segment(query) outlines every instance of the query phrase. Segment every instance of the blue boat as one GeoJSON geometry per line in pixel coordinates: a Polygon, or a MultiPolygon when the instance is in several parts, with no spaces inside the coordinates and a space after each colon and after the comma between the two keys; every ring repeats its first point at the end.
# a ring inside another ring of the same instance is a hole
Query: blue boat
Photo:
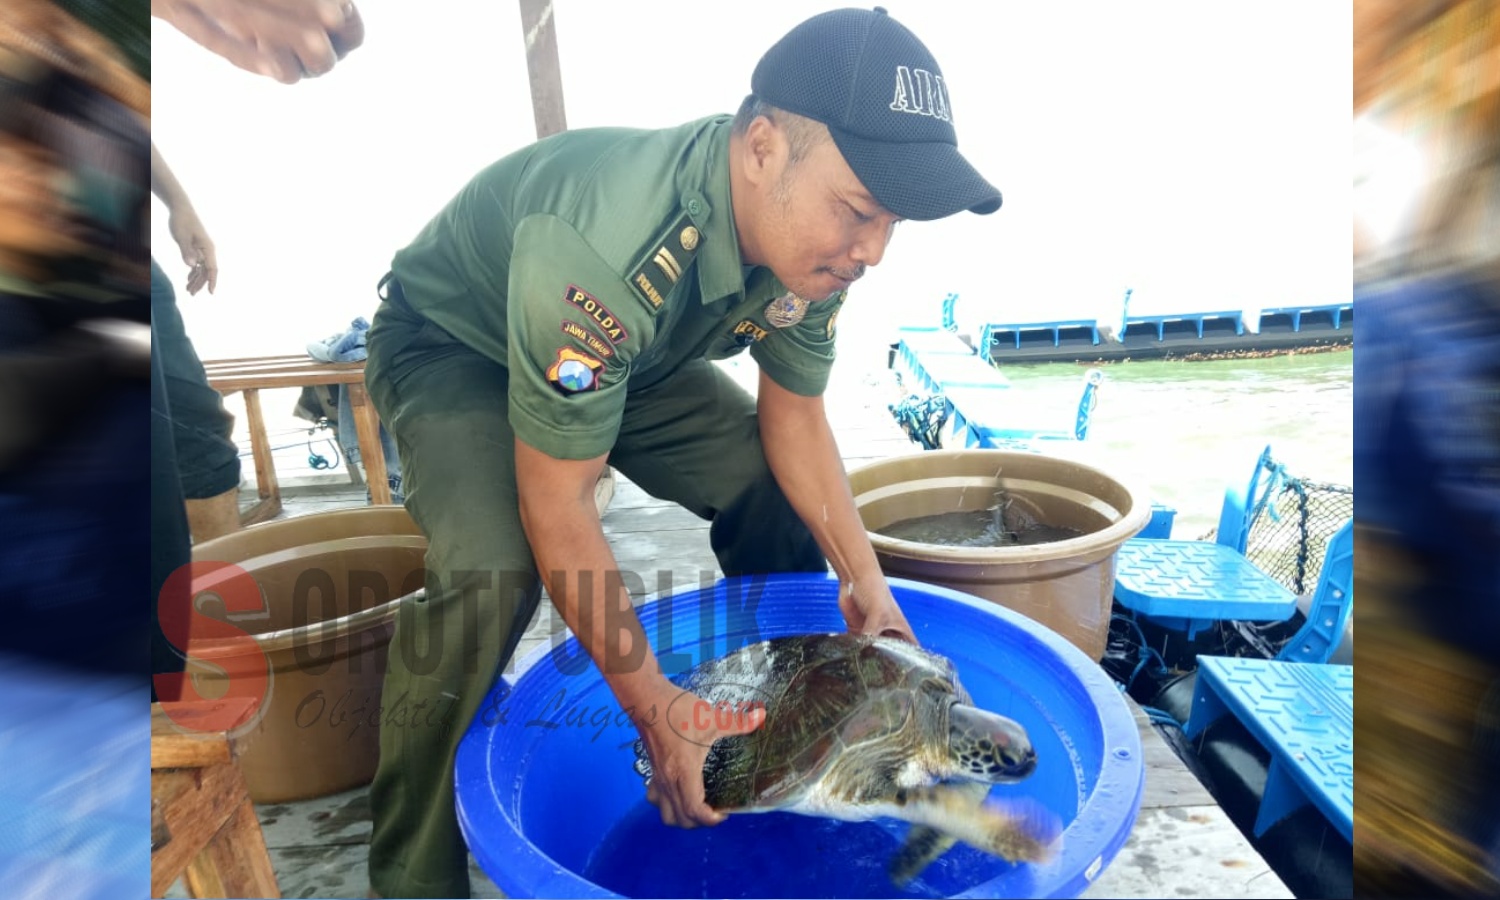
{"type": "Polygon", "coordinates": [[[1130,315],[1128,309],[1131,292],[1127,290],[1119,318],[1112,322],[1086,318],[1039,321],[989,321],[984,325],[974,344],[996,362],[1102,362],[1135,359],[1187,358],[1269,353],[1295,350],[1343,348],[1353,344],[1354,301],[1323,304],[1289,305],[1253,310],[1208,310],[1130,315]]]}

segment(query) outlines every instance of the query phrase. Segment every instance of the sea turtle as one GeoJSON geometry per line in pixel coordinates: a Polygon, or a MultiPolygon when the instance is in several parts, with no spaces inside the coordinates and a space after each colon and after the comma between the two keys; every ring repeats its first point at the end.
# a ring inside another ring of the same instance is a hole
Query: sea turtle
{"type": "MultiPolygon", "coordinates": [[[[1001,483],[996,490],[996,505],[988,509],[993,517],[993,534],[995,546],[1032,545],[1070,539],[1082,535],[1076,528],[1046,524],[1041,509],[1035,502],[1023,496],[1010,493],[1001,483]]],[[[986,533],[985,538],[993,536],[986,533]]]]}
{"type": "MultiPolygon", "coordinates": [[[[890,864],[889,875],[898,886],[906,883],[959,841],[1013,861],[1046,862],[1055,848],[1055,818],[1037,806],[985,803],[991,785],[1025,779],[1036,768],[1036,755],[1025,729],[1018,722],[973,706],[949,660],[896,638],[841,633],[800,635],[767,640],[700,665],[678,680],[682,687],[726,710],[743,709],[747,703],[765,703],[767,721],[751,734],[720,739],[712,747],[703,770],[708,805],[730,813],[786,811],[856,822],[886,815],[913,823],[904,845],[890,864]]],[[[652,770],[642,742],[635,742],[636,770],[649,781],[652,770]]]]}

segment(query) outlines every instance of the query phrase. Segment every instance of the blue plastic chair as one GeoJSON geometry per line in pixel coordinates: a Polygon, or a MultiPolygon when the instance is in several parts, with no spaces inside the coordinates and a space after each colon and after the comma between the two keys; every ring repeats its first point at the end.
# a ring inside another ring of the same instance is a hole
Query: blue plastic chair
{"type": "Polygon", "coordinates": [[[1329,541],[1318,583],[1309,607],[1304,625],[1283,647],[1276,658],[1283,661],[1314,663],[1327,663],[1340,642],[1352,611],[1353,595],[1353,519],[1344,524],[1329,541]]]}
{"type": "Polygon", "coordinates": [[[1275,486],[1275,478],[1262,478],[1271,454],[1268,445],[1257,460],[1252,476],[1242,493],[1235,484],[1227,488],[1215,541],[1134,538],[1125,542],[1116,553],[1115,598],[1122,606],[1165,627],[1186,632],[1189,641],[1199,632],[1220,620],[1281,622],[1295,614],[1297,596],[1244,556],[1254,515],[1275,486]]]}

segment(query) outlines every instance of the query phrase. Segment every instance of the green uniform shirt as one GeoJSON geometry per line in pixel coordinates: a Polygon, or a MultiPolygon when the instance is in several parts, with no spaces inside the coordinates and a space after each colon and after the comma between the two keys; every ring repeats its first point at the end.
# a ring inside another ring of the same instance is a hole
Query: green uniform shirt
{"type": "Polygon", "coordinates": [[[605,455],[613,446],[629,390],[649,387],[691,359],[724,359],[745,349],[779,386],[811,397],[823,392],[834,357],[834,318],[845,295],[811,304],[790,294],[768,269],[742,265],[730,202],[728,157],[731,117],[715,116],[666,130],[594,129],[563,132],[515,153],[482,170],[392,262],[410,305],[460,341],[509,368],[509,419],[518,438],[555,458],[582,459],[605,455]]]}

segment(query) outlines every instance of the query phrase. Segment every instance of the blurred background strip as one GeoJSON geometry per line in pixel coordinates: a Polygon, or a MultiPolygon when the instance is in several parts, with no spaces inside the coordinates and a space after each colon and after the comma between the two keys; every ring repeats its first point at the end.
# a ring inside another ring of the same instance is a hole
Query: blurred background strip
{"type": "Polygon", "coordinates": [[[1495,0],[1356,0],[1354,7],[1354,251],[1356,296],[1363,302],[1356,364],[1355,463],[1362,499],[1356,510],[1356,624],[1361,633],[1356,669],[1355,896],[1500,896],[1500,570],[1500,307],[1500,3],[1495,0]]]}

